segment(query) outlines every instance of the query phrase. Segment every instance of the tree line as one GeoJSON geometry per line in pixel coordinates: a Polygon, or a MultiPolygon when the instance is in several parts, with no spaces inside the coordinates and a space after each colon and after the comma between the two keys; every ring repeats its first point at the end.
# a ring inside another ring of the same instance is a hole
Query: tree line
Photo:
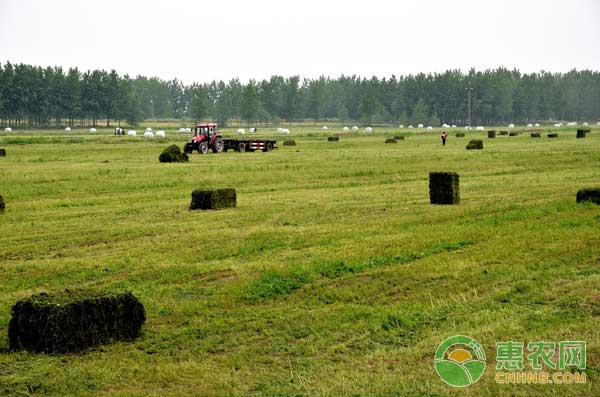
{"type": "Polygon", "coordinates": [[[0,65],[0,124],[18,126],[107,125],[124,122],[134,126],[146,118],[213,120],[225,125],[234,121],[250,124],[269,124],[302,120],[333,120],[371,124],[391,123],[438,126],[442,123],[464,125],[467,121],[467,97],[470,85],[472,124],[492,125],[512,122],[519,123],[553,120],[591,121],[600,119],[600,72],[587,70],[573,70],[566,73],[525,73],[504,68],[481,71],[471,70],[467,73],[452,69],[442,73],[393,76],[387,78],[351,76],[304,79],[299,76],[273,76],[268,79],[244,83],[237,79],[187,85],[177,79],[165,80],[155,77],[119,75],[116,71],[95,70],[82,72],[76,68],[45,67],[7,63],[0,65]]]}

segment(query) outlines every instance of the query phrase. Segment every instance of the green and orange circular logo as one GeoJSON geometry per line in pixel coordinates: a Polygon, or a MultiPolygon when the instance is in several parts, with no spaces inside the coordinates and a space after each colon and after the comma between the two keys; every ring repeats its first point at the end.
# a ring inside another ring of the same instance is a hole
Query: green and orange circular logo
{"type": "Polygon", "coordinates": [[[456,387],[465,387],[475,383],[480,379],[484,372],[486,365],[486,357],[483,347],[476,341],[469,337],[461,335],[456,335],[445,340],[441,343],[436,351],[434,358],[435,366],[436,371],[442,380],[449,385],[456,387]]]}

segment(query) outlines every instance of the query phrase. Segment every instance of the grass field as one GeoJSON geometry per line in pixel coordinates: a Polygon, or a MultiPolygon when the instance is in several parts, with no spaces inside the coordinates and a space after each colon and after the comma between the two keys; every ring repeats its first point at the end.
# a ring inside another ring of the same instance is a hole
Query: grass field
{"type": "Polygon", "coordinates": [[[305,126],[291,129],[298,146],[280,147],[271,153],[192,154],[189,164],[159,164],[158,155],[168,142],[184,143],[187,136],[170,132],[165,140],[117,137],[102,129],[95,137],[76,129],[68,136],[57,130],[0,133],[0,145],[8,154],[0,159],[0,193],[8,206],[0,218],[0,395],[332,395],[563,395],[592,396],[600,394],[600,205],[575,203],[575,194],[581,187],[600,186],[600,130],[595,130],[585,139],[575,139],[575,130],[562,128],[558,139],[501,136],[489,140],[484,133],[469,132],[466,138],[455,138],[453,129],[444,148],[437,134],[378,128],[370,135],[341,135],[340,142],[328,142],[320,128],[305,126]],[[131,290],[146,307],[147,320],[140,339],[101,346],[80,354],[48,355],[8,351],[7,331],[12,304],[28,295],[77,287],[99,287],[109,290],[131,290]],[[587,340],[587,383],[582,385],[501,385],[494,381],[496,341],[587,340]],[[433,367],[433,354],[441,340],[456,334],[470,335],[484,345],[489,365],[481,381],[465,389],[454,389],[441,382],[433,367]],[[461,178],[461,205],[433,206],[428,203],[428,171],[457,171],[461,178]],[[239,207],[215,212],[188,211],[191,190],[204,187],[236,187],[239,207]],[[465,144],[473,137],[484,139],[484,151],[466,151],[465,144]],[[383,138],[404,132],[406,140],[386,145],[383,138]]]}

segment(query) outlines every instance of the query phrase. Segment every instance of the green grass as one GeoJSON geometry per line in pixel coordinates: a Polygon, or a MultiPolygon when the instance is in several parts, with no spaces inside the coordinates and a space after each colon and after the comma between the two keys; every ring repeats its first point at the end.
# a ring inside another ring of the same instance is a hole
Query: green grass
{"type": "MultiPolygon", "coordinates": [[[[0,158],[0,193],[8,206],[0,219],[0,395],[350,395],[597,395],[600,375],[600,206],[574,202],[577,189],[600,185],[600,131],[595,130],[584,139],[575,139],[575,129],[561,129],[558,139],[501,136],[487,140],[487,132],[469,132],[465,138],[455,138],[452,130],[444,148],[437,134],[377,127],[371,136],[340,134],[340,142],[327,142],[326,136],[339,132],[331,126],[325,135],[318,126],[297,125],[290,128],[297,147],[280,147],[271,153],[191,154],[189,163],[158,163],[158,155],[171,141],[181,145],[188,137],[171,130],[163,141],[111,136],[109,129],[92,136],[82,129],[69,134],[55,130],[0,133],[0,147],[7,148],[7,157],[0,158]],[[132,291],[146,307],[147,319],[140,339],[100,346],[81,354],[47,355],[8,351],[7,329],[12,305],[18,300],[36,293],[88,287],[132,291]],[[498,385],[494,379],[496,341],[558,341],[568,339],[587,340],[587,385],[498,385]],[[489,365],[480,382],[466,389],[453,389],[441,382],[433,368],[433,353],[442,340],[456,334],[470,335],[484,345],[489,365]],[[430,206],[428,192],[428,171],[455,171],[460,174],[461,204],[457,206],[430,206]],[[220,211],[187,211],[193,188],[236,187],[239,207],[220,211]],[[484,139],[483,151],[464,150],[470,138],[484,139]],[[403,133],[408,137],[394,145],[384,145],[385,137],[403,133]]],[[[260,136],[271,136],[270,129],[260,129],[260,136]]],[[[223,134],[234,137],[235,129],[229,128],[223,134]]]]}

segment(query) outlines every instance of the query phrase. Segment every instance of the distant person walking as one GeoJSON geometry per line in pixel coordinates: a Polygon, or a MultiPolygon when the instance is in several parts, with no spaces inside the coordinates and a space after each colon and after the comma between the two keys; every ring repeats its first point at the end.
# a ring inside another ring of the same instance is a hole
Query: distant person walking
{"type": "Polygon", "coordinates": [[[447,137],[446,131],[442,132],[441,137],[443,146],[445,146],[447,137]]]}

